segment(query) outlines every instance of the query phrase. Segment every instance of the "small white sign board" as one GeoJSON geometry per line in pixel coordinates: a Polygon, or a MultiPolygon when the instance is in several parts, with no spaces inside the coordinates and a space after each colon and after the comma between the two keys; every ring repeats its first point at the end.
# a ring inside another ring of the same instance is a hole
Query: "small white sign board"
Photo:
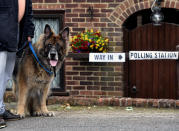
{"type": "Polygon", "coordinates": [[[178,52],[162,51],[130,51],[129,54],[129,60],[148,60],[163,59],[174,59],[172,60],[178,59],[178,52]]]}
{"type": "Polygon", "coordinates": [[[89,62],[125,62],[125,53],[90,53],[89,56],[89,62]]]}

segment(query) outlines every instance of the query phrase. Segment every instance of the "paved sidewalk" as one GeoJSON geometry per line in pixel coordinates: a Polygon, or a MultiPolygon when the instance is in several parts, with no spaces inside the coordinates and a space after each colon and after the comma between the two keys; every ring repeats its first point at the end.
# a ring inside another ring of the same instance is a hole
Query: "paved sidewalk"
{"type": "Polygon", "coordinates": [[[139,108],[135,108],[129,111],[126,111],[126,108],[116,107],[75,107],[65,106],[53,105],[48,107],[49,109],[55,111],[56,115],[55,117],[28,117],[22,120],[16,121],[11,121],[7,122],[8,127],[1,130],[3,131],[179,131],[179,110],[175,109],[157,109],[153,108],[151,109],[139,108]]]}

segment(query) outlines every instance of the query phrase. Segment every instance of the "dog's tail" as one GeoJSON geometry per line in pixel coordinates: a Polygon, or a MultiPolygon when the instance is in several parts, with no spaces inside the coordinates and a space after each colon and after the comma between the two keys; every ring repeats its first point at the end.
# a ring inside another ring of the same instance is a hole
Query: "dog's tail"
{"type": "Polygon", "coordinates": [[[16,57],[15,68],[14,66],[13,77],[12,75],[13,79],[13,83],[12,81],[13,85],[12,86],[12,90],[16,98],[17,98],[18,92],[18,86],[17,79],[20,65],[19,67],[20,64],[21,66],[23,58],[16,57]]]}

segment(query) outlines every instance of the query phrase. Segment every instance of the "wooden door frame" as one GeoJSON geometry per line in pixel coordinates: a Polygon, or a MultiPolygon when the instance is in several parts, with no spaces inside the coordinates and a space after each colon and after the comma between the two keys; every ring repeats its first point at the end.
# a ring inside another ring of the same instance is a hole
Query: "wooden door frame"
{"type": "Polygon", "coordinates": [[[124,47],[124,51],[126,54],[126,62],[124,64],[124,97],[129,97],[129,54],[128,56],[129,52],[129,30],[125,28],[123,28],[123,35],[124,47]]]}

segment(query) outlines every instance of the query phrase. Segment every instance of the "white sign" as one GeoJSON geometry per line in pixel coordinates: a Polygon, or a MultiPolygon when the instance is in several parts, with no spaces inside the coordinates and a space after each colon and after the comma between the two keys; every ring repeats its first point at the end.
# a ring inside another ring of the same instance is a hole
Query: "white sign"
{"type": "Polygon", "coordinates": [[[125,53],[90,53],[89,56],[89,62],[125,62],[125,53]]]}
{"type": "Polygon", "coordinates": [[[161,51],[160,51],[130,51],[129,54],[129,60],[145,60],[160,59],[171,59],[175,60],[173,59],[178,59],[178,52],[161,51]]]}

